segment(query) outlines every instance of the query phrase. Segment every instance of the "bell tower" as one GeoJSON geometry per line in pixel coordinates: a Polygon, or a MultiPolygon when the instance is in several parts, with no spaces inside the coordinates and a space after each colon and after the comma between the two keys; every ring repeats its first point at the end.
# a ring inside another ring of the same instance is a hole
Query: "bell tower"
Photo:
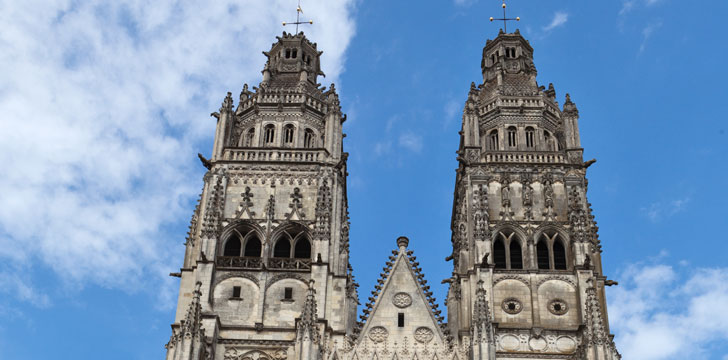
{"type": "Polygon", "coordinates": [[[606,278],[602,270],[600,242],[590,204],[587,200],[587,169],[595,160],[583,161],[578,126],[579,112],[567,93],[561,107],[553,85],[541,86],[536,81],[537,72],[533,60],[534,49],[518,30],[508,34],[501,30],[496,38],[486,42],[481,63],[483,81],[480,85],[472,84],[464,108],[451,224],[453,253],[446,259],[454,263],[447,302],[449,331],[461,346],[470,346],[473,359],[568,359],[611,360],[620,358],[609,331],[604,286],[616,284],[606,278]]]}
{"type": "Polygon", "coordinates": [[[265,54],[267,58],[260,84],[251,89],[245,84],[235,107],[231,92],[226,96],[219,111],[212,114],[217,124],[211,159],[199,156],[207,170],[201,195],[190,224],[184,259],[180,273],[170,274],[181,278],[177,312],[168,347],[167,360],[225,359],[308,360],[327,358],[332,344],[352,332],[355,322],[357,294],[349,263],[346,169],[347,154],[342,151],[342,125],[345,119],[334,84],[327,89],[316,82],[320,74],[320,50],[301,33],[283,33],[265,54]]]}

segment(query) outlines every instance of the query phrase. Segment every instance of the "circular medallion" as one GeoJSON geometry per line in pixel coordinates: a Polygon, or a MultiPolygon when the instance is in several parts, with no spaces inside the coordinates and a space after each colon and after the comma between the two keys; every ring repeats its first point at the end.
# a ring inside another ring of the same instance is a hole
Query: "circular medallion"
{"type": "Polygon", "coordinates": [[[430,328],[426,327],[420,327],[415,330],[414,335],[414,339],[419,342],[422,343],[427,343],[431,341],[433,339],[434,335],[433,331],[430,328]]]}
{"type": "Polygon", "coordinates": [[[412,303],[412,299],[410,295],[406,293],[402,292],[398,293],[397,293],[393,296],[392,301],[394,305],[400,308],[404,308],[410,306],[412,303]]]}
{"type": "Polygon", "coordinates": [[[371,341],[377,343],[385,341],[388,335],[388,331],[383,327],[379,326],[370,329],[368,335],[371,341]]]}
{"type": "Polygon", "coordinates": [[[565,301],[559,299],[555,299],[548,303],[548,308],[551,313],[555,315],[563,315],[567,313],[568,309],[568,307],[565,301]]]}
{"type": "Polygon", "coordinates": [[[507,298],[509,299],[505,299],[502,303],[502,308],[506,313],[513,314],[517,314],[521,312],[523,308],[522,303],[518,300],[514,298],[507,298]]]}

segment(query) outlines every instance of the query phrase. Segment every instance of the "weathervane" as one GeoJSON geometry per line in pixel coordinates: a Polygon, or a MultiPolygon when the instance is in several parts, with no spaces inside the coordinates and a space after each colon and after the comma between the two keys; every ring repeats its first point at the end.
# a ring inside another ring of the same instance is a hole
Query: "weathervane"
{"type": "Polygon", "coordinates": [[[313,24],[313,20],[305,21],[304,22],[300,21],[300,16],[303,12],[301,8],[300,1],[301,0],[298,0],[297,13],[297,15],[296,22],[291,23],[283,22],[282,23],[283,26],[290,25],[296,25],[296,34],[298,34],[298,26],[301,24],[313,24]]]}
{"type": "Polygon", "coordinates": [[[512,18],[506,18],[506,5],[505,0],[503,0],[502,6],[503,10],[503,18],[494,19],[493,17],[490,17],[490,21],[497,20],[502,20],[504,23],[504,32],[507,33],[507,21],[513,20],[518,21],[520,21],[520,17],[512,18]]]}

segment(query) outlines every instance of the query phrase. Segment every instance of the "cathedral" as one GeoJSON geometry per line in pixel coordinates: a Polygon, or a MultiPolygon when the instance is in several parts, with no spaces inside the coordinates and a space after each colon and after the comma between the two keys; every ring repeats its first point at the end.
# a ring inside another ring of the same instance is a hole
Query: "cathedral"
{"type": "Polygon", "coordinates": [[[621,358],[610,335],[604,287],[616,283],[603,275],[597,227],[587,197],[586,171],[594,160],[584,162],[578,127],[579,112],[567,93],[560,106],[553,85],[539,86],[531,45],[517,30],[511,34],[501,30],[495,39],[486,41],[481,60],[482,84],[472,83],[463,109],[451,221],[452,275],[442,282],[449,284],[444,317],[406,237],[392,239],[392,254],[382,254],[383,268],[373,289],[360,295],[350,262],[347,187],[347,153],[343,151],[342,125],[346,121],[334,84],[327,88],[319,85],[321,50],[302,33],[283,33],[265,54],[267,59],[259,86],[244,85],[237,104],[229,92],[215,116],[217,124],[211,158],[200,157],[207,170],[202,191],[190,224],[181,271],[170,275],[180,277],[178,304],[166,360],[460,360],[535,359],[615,360],[621,358]]]}

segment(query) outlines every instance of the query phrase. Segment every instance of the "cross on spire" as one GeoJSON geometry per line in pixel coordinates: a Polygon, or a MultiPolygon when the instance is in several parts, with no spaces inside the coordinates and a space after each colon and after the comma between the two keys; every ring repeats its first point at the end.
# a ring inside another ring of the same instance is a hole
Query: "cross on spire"
{"type": "Polygon", "coordinates": [[[506,15],[506,5],[505,0],[503,0],[502,6],[503,10],[503,18],[496,18],[490,17],[490,21],[498,20],[502,20],[504,23],[504,32],[508,33],[507,32],[507,21],[513,21],[511,20],[520,21],[520,17],[512,18],[507,18],[506,15]]]}
{"type": "Polygon", "coordinates": [[[297,13],[296,21],[291,23],[283,22],[282,23],[283,26],[290,25],[296,25],[296,32],[294,33],[298,34],[298,29],[299,25],[304,24],[313,24],[313,20],[305,21],[300,21],[300,16],[303,12],[301,7],[300,0],[298,0],[297,13]]]}

